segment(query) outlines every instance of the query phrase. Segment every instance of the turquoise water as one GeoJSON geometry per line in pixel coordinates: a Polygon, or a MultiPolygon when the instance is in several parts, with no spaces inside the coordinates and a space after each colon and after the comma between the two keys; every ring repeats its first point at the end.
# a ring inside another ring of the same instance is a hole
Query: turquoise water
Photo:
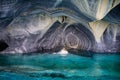
{"type": "Polygon", "coordinates": [[[76,56],[78,55],[69,54],[66,56],[62,56],[58,54],[38,54],[40,55],[34,54],[36,55],[5,55],[0,55],[0,80],[120,80],[120,55],[110,54],[106,55],[101,54],[103,55],[98,54],[91,56],[93,57],[76,56]]]}

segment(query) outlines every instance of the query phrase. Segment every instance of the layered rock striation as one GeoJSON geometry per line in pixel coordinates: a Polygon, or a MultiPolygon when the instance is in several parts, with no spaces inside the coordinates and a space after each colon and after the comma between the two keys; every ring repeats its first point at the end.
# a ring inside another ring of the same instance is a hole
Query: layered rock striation
{"type": "Polygon", "coordinates": [[[7,0],[0,0],[0,52],[1,54],[10,53],[24,53],[45,52],[57,52],[64,48],[69,51],[78,52],[82,50],[92,51],[97,52],[120,52],[120,10],[120,0],[67,0],[7,0]]]}

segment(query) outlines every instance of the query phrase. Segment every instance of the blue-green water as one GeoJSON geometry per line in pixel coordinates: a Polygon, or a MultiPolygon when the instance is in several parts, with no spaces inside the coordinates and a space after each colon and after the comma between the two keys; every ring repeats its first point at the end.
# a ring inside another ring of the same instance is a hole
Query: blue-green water
{"type": "Polygon", "coordinates": [[[86,57],[69,54],[66,56],[62,56],[58,54],[41,54],[37,55],[11,55],[7,56],[3,55],[0,55],[0,80],[120,80],[120,55],[111,54],[107,55],[103,55],[97,54],[92,57],[86,57]]]}

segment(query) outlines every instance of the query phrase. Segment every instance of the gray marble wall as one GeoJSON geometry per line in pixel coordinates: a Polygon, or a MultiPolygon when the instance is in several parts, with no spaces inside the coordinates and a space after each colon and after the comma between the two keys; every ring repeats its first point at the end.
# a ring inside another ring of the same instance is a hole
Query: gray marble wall
{"type": "Polygon", "coordinates": [[[85,50],[99,52],[120,52],[120,26],[120,10],[120,0],[7,0],[0,0],[0,45],[1,51],[0,53],[22,53],[43,52],[57,52],[64,48],[69,51],[70,50],[76,51],[85,50]],[[7,44],[8,46],[2,50],[2,46],[7,44]]]}

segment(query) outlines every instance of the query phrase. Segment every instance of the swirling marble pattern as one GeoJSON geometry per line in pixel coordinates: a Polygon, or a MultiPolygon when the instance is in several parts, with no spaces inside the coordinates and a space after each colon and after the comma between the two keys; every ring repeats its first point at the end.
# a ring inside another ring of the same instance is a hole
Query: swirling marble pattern
{"type": "Polygon", "coordinates": [[[74,50],[72,51],[87,50],[98,52],[120,52],[119,46],[120,40],[120,34],[119,36],[120,30],[120,17],[119,13],[120,5],[120,0],[81,0],[83,1],[77,0],[42,0],[44,1],[38,0],[10,0],[8,1],[4,0],[0,0],[0,40],[3,41],[7,45],[3,51],[2,48],[3,44],[0,44],[1,50],[2,50],[0,53],[22,53],[43,52],[57,52],[64,48],[69,51],[74,50]]]}

